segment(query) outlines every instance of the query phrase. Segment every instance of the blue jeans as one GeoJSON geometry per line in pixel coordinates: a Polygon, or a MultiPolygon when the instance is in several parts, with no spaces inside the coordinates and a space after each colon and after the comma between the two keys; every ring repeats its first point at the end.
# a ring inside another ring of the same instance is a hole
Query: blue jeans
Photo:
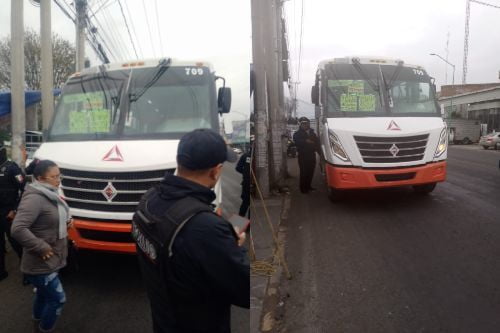
{"type": "Polygon", "coordinates": [[[64,304],[66,300],[66,297],[60,280],[56,271],[55,273],[36,275],[26,275],[30,283],[34,285],[37,289],[34,299],[33,310],[33,319],[40,320],[40,329],[43,331],[51,331],[55,326],[57,320],[61,313],[64,304]]]}

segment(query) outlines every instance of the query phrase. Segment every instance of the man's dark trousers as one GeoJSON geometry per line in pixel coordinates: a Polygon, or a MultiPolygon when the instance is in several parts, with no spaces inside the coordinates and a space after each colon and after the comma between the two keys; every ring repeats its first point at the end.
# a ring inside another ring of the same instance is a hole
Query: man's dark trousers
{"type": "Polygon", "coordinates": [[[304,156],[299,154],[298,158],[300,174],[300,191],[304,193],[310,190],[316,164],[316,157],[314,151],[312,154],[304,156]]]}

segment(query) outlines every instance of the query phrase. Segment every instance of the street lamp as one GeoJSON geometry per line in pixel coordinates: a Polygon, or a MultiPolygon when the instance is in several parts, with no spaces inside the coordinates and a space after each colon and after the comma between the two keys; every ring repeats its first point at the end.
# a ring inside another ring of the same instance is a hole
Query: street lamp
{"type": "MultiPolygon", "coordinates": [[[[442,60],[453,68],[452,85],[454,86],[455,69],[455,65],[449,62],[445,59],[439,55],[434,53],[429,54],[432,56],[436,56],[442,60]]],[[[450,108],[452,112],[453,110],[453,93],[450,100],[450,108]]]]}

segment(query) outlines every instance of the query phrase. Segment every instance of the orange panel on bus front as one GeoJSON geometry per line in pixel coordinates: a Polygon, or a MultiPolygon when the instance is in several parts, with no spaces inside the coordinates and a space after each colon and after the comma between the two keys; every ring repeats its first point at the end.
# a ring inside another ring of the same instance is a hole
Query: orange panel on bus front
{"type": "Polygon", "coordinates": [[[328,186],[338,189],[363,189],[425,184],[444,181],[446,178],[446,161],[414,167],[395,169],[372,169],[337,167],[330,164],[326,164],[326,170],[328,186]]]}

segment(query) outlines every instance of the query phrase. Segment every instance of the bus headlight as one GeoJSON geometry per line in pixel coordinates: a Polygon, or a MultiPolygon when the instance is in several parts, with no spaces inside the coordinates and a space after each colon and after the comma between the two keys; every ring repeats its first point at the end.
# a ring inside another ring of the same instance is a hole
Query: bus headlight
{"type": "Polygon", "coordinates": [[[329,136],[329,140],[331,148],[335,156],[345,162],[349,161],[349,159],[338,138],[330,129],[328,132],[329,136]]]}
{"type": "Polygon", "coordinates": [[[435,152],[435,158],[440,156],[446,151],[447,145],[447,127],[444,127],[440,135],[440,139],[439,140],[438,145],[435,152]]]}

